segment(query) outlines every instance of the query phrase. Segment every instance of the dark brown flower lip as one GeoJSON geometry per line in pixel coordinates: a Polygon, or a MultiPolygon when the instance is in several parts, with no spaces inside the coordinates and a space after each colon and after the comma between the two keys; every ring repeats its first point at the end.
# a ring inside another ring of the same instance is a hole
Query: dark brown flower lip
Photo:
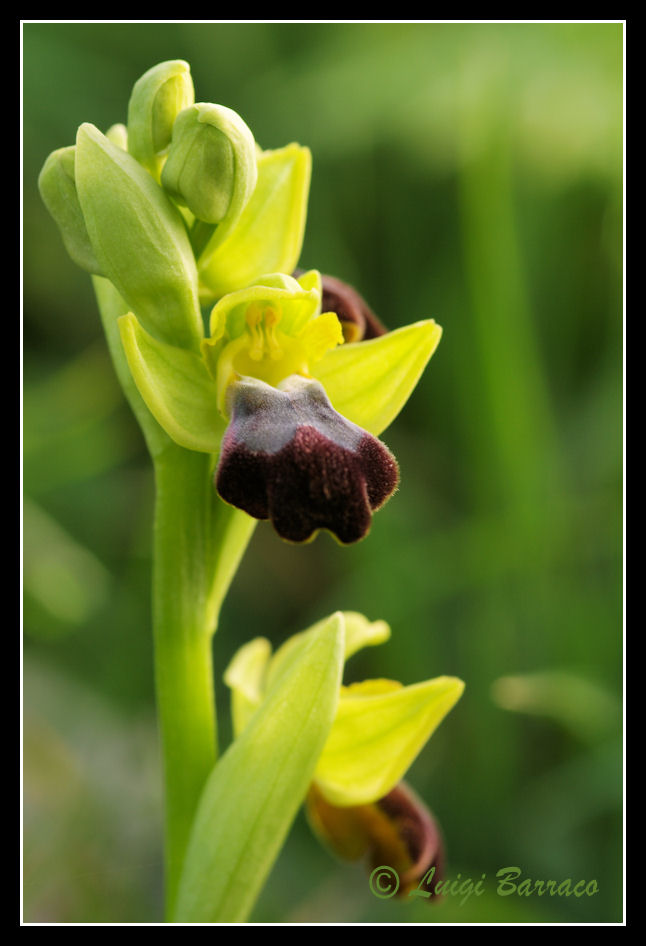
{"type": "Polygon", "coordinates": [[[381,441],[344,418],[333,409],[322,386],[316,381],[296,379],[289,390],[279,390],[254,379],[243,379],[231,388],[231,421],[224,437],[214,483],[221,498],[257,519],[270,520],[278,534],[287,541],[300,543],[310,541],[320,529],[328,530],[343,544],[351,544],[363,538],[370,529],[372,514],[394,493],[399,476],[396,460],[381,441]]]}
{"type": "Polygon", "coordinates": [[[396,827],[399,836],[406,848],[411,861],[410,867],[399,876],[403,894],[419,882],[434,868],[433,879],[434,883],[438,882],[444,875],[444,842],[437,822],[425,804],[405,782],[400,782],[394,789],[376,803],[396,827]]]}
{"type": "MultiPolygon", "coordinates": [[[[356,289],[349,284],[331,275],[321,274],[322,288],[321,312],[335,312],[341,323],[346,342],[352,342],[372,339],[386,334],[388,330],[356,289]]],[[[295,278],[302,274],[304,270],[296,270],[294,274],[295,278]]]]}
{"type": "Polygon", "coordinates": [[[395,893],[398,898],[406,898],[417,887],[429,890],[428,903],[441,899],[441,894],[429,891],[444,877],[444,841],[436,819],[426,805],[406,783],[402,781],[376,802],[354,806],[340,807],[329,802],[314,782],[307,795],[306,810],[312,828],[326,846],[341,859],[353,861],[364,860],[367,868],[371,872],[386,865],[398,875],[398,885],[395,893]]]}

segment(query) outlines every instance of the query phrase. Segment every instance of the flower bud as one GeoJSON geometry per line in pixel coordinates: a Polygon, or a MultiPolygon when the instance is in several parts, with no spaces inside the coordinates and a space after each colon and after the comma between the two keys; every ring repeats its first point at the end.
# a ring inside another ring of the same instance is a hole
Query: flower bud
{"type": "Polygon", "coordinates": [[[175,119],[180,112],[194,102],[194,91],[188,63],[181,60],[173,60],[157,64],[142,75],[133,87],[128,108],[128,149],[131,155],[158,180],[161,169],[161,157],[170,144],[175,119]]]}
{"type": "Polygon", "coordinates": [[[38,186],[44,203],[60,230],[64,244],[70,257],[79,267],[95,275],[102,275],[102,271],[93,251],[78,196],[75,177],[75,145],[53,151],[46,160],[38,179],[38,186]]]}
{"type": "Polygon", "coordinates": [[[232,224],[240,215],[255,188],[257,177],[255,141],[249,128],[235,111],[224,106],[201,103],[182,110],[175,121],[169,153],[162,173],[162,185],[177,203],[187,207],[198,219],[210,224],[232,224]]]}

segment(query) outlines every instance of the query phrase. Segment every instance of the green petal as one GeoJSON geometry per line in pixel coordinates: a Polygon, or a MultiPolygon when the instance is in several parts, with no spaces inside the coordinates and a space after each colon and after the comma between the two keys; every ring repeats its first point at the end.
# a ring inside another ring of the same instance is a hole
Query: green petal
{"type": "Polygon", "coordinates": [[[80,204],[94,253],[103,273],[112,283],[146,329],[168,342],[197,350],[204,332],[197,291],[197,275],[194,257],[181,215],[160,187],[132,156],[113,144],[92,125],[84,124],[78,129],[75,162],[75,180],[80,204]]]}
{"type": "Polygon", "coordinates": [[[311,153],[295,143],[278,150],[261,152],[258,158],[258,180],[254,191],[233,230],[223,238],[217,227],[201,255],[198,266],[200,279],[214,300],[228,293],[249,285],[264,273],[282,272],[291,273],[298,262],[304,233],[311,169],[311,153]]]}
{"type": "Polygon", "coordinates": [[[403,407],[414,389],[427,363],[438,345],[443,330],[432,319],[412,324],[371,340],[342,345],[330,351],[312,369],[313,376],[323,384],[335,409],[349,420],[377,437],[394,419],[403,407]]]}
{"type": "Polygon", "coordinates": [[[266,669],[271,653],[271,643],[263,637],[250,641],[238,650],[224,673],[224,682],[232,689],[231,701],[234,736],[237,738],[244,729],[262,701],[266,669]]]}
{"type": "Polygon", "coordinates": [[[300,275],[297,280],[301,287],[308,290],[314,288],[318,291],[319,298],[322,294],[322,280],[321,273],[317,270],[308,270],[300,275]]]}
{"type": "Polygon", "coordinates": [[[318,787],[328,801],[339,806],[360,805],[375,801],[387,794],[401,779],[435,729],[461,696],[465,685],[460,679],[445,676],[407,687],[395,686],[392,681],[367,681],[365,685],[356,685],[342,692],[335,721],[316,768],[315,780],[318,787]]]}
{"type": "Polygon", "coordinates": [[[346,649],[345,656],[346,660],[364,647],[381,644],[389,639],[391,635],[391,629],[385,621],[379,620],[372,622],[360,613],[354,612],[343,612],[346,623],[346,649]]]}
{"type": "Polygon", "coordinates": [[[286,275],[277,273],[272,273],[260,277],[252,286],[227,294],[213,307],[210,318],[210,329],[212,337],[219,338],[225,331],[229,339],[237,338],[246,330],[246,312],[251,304],[256,303],[262,306],[273,305],[280,309],[282,316],[280,323],[281,330],[290,334],[313,318],[317,310],[320,298],[315,288],[303,288],[297,281],[286,275]]]}
{"type": "Polygon", "coordinates": [[[305,637],[242,735],[236,739],[217,763],[206,784],[193,826],[178,894],[175,922],[243,922],[247,917],[306,794],[318,758],[335,716],[343,657],[344,620],[341,614],[335,614],[313,635],[305,637]]]}
{"type": "Polygon", "coordinates": [[[144,330],[134,315],[130,313],[119,318],[120,332],[129,367],[142,398],[157,421],[174,441],[187,449],[210,453],[217,453],[227,423],[217,409],[215,385],[202,359],[190,351],[160,342],[144,330]]]}

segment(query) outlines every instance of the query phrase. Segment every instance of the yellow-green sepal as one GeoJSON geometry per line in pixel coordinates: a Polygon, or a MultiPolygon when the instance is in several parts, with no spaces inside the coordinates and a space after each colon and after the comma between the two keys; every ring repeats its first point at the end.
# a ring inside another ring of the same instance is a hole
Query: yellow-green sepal
{"type": "Polygon", "coordinates": [[[425,367],[440,341],[442,330],[433,320],[425,320],[400,328],[374,339],[342,345],[329,351],[312,369],[312,375],[323,384],[334,408],[349,420],[376,436],[386,429],[403,407],[414,389],[425,367]]]}
{"type": "Polygon", "coordinates": [[[425,682],[404,687],[394,681],[372,680],[342,688],[335,722],[318,762],[314,776],[317,787],[328,801],[337,806],[349,806],[367,804],[385,796],[402,778],[432,733],[461,696],[465,684],[455,677],[442,676],[425,682]]]}
{"type": "Polygon", "coordinates": [[[226,423],[217,408],[215,384],[201,358],[193,352],[160,341],[145,331],[132,312],[119,318],[121,339],[132,376],[146,405],[159,424],[176,443],[188,449],[213,454],[219,450],[226,423]]]}
{"type": "Polygon", "coordinates": [[[82,124],[78,130],[75,160],[76,187],[81,208],[94,253],[103,273],[112,283],[146,329],[168,343],[197,350],[204,331],[198,297],[195,260],[181,215],[162,189],[131,155],[112,143],[92,124],[82,124]]]}
{"type": "Polygon", "coordinates": [[[179,112],[191,105],[195,99],[189,64],[182,60],[172,60],[156,64],[139,78],[133,88],[128,107],[128,151],[158,182],[163,162],[163,156],[170,143],[175,120],[179,112]]]}
{"type": "Polygon", "coordinates": [[[260,152],[257,159],[258,178],[254,191],[232,230],[216,227],[201,254],[198,263],[202,302],[207,303],[255,282],[262,274],[278,272],[290,273],[296,268],[303,241],[311,172],[311,152],[295,143],[280,149],[260,152]]]}
{"type": "Polygon", "coordinates": [[[309,786],[314,768],[335,716],[344,654],[344,617],[337,612],[314,633],[304,637],[240,737],[233,742],[215,766],[205,786],[194,821],[179,888],[174,922],[244,922],[277,856],[309,786]]]}
{"type": "MultiPolygon", "coordinates": [[[[234,737],[239,736],[262,701],[267,688],[271,686],[283,670],[289,659],[297,650],[306,636],[316,634],[331,619],[327,617],[316,623],[306,630],[293,635],[284,642],[272,656],[270,643],[264,638],[256,638],[241,647],[233,657],[223,676],[224,681],[231,691],[231,706],[234,737]]],[[[342,615],[345,627],[345,638],[344,661],[364,647],[381,644],[390,638],[391,629],[384,620],[371,621],[358,612],[344,611],[342,615]]]]}

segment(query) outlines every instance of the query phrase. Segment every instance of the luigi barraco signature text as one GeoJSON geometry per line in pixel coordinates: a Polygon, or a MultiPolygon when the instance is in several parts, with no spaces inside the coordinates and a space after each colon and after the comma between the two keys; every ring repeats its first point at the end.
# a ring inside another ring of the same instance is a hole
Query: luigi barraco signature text
{"type": "MultiPolygon", "coordinates": [[[[598,893],[598,885],[596,879],[573,881],[570,877],[560,881],[554,880],[537,880],[522,876],[521,868],[513,865],[499,869],[495,876],[496,892],[500,897],[515,895],[523,897],[537,896],[564,897],[590,897],[598,893]]],[[[433,897],[457,897],[460,905],[465,904],[472,895],[481,896],[486,890],[486,873],[478,881],[468,878],[462,879],[462,875],[458,872],[456,879],[434,880],[436,868],[432,867],[424,876],[416,888],[409,892],[409,897],[419,897],[427,899],[433,897]]],[[[370,875],[369,884],[372,893],[380,899],[388,899],[396,894],[399,887],[399,876],[393,868],[384,865],[374,869],[370,875]]]]}

